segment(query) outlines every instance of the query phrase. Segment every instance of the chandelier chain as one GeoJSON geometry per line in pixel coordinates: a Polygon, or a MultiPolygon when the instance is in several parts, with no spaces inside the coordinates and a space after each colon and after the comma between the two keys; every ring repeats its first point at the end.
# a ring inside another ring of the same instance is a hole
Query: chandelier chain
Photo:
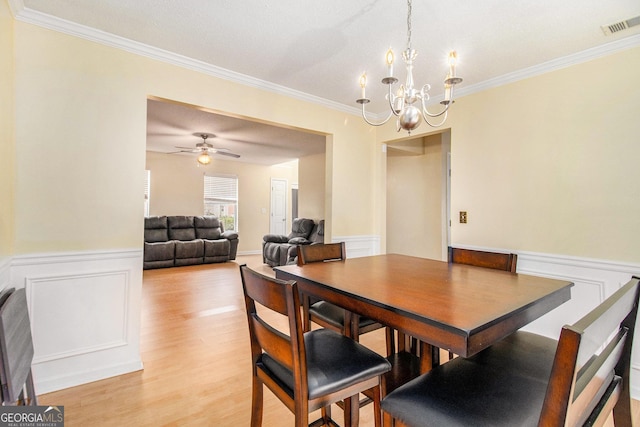
{"type": "Polygon", "coordinates": [[[407,24],[407,48],[410,49],[411,47],[411,41],[412,29],[411,25],[412,5],[411,0],[408,0],[407,3],[408,7],[407,24]]]}

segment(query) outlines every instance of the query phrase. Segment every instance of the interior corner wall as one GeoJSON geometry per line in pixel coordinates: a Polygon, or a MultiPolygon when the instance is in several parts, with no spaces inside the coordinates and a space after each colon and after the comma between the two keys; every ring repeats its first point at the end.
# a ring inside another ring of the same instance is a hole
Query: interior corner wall
{"type": "MultiPolygon", "coordinates": [[[[386,248],[387,252],[436,259],[441,259],[442,253],[442,183],[443,179],[442,154],[443,148],[440,134],[418,139],[421,154],[387,155],[387,234],[386,248]]],[[[393,150],[396,152],[404,150],[393,150]]]]}
{"type": "Polygon", "coordinates": [[[316,220],[325,219],[325,176],[326,153],[313,155],[304,157],[299,159],[298,168],[299,177],[298,186],[299,210],[299,216],[316,220]]]}
{"type": "Polygon", "coordinates": [[[150,172],[151,181],[150,192],[150,215],[203,215],[204,209],[203,194],[205,174],[234,176],[238,178],[238,194],[239,206],[238,211],[239,253],[260,253],[263,236],[269,233],[270,191],[271,178],[287,179],[289,195],[291,191],[291,185],[297,183],[297,175],[298,169],[294,161],[284,165],[266,166],[226,160],[214,160],[207,166],[197,165],[196,156],[176,155],[146,151],[146,167],[150,172]]]}

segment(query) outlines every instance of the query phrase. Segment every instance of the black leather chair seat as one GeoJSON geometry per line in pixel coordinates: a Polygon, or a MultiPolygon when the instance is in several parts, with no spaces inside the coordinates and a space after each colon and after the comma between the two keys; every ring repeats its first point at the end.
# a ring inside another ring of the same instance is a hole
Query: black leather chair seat
{"type": "MultiPolygon", "coordinates": [[[[309,398],[312,399],[347,387],[367,379],[375,377],[388,371],[391,367],[389,363],[374,352],[333,331],[325,329],[321,329],[305,333],[304,337],[307,359],[309,398]]],[[[293,388],[294,384],[293,373],[287,368],[273,359],[265,352],[260,363],[282,383],[287,386],[289,395],[293,398],[293,388]]]]}
{"type": "MultiPolygon", "coordinates": [[[[309,311],[311,315],[323,320],[341,331],[344,327],[345,309],[325,301],[318,301],[310,306],[309,311]]],[[[359,328],[362,329],[377,323],[371,319],[364,317],[359,317],[359,328]]]]}
{"type": "Polygon", "coordinates": [[[433,426],[440,427],[455,426],[466,427],[471,426],[490,427],[537,426],[551,372],[557,344],[555,340],[524,332],[519,332],[468,359],[459,357],[444,364],[400,387],[383,399],[382,408],[411,427],[433,426]]]}

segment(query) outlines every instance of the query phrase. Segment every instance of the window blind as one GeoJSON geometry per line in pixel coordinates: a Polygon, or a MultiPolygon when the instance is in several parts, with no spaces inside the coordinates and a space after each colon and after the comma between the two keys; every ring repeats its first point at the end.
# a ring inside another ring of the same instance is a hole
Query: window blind
{"type": "Polygon", "coordinates": [[[204,196],[205,200],[229,201],[232,202],[237,201],[238,196],[237,187],[237,177],[213,176],[204,175],[204,196]]]}

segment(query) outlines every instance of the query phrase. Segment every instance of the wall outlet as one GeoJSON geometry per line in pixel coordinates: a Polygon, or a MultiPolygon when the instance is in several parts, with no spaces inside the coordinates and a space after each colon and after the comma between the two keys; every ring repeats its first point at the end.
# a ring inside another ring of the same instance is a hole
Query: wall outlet
{"type": "Polygon", "coordinates": [[[465,211],[460,211],[459,215],[459,219],[460,223],[466,224],[467,222],[467,212],[465,211]]]}

